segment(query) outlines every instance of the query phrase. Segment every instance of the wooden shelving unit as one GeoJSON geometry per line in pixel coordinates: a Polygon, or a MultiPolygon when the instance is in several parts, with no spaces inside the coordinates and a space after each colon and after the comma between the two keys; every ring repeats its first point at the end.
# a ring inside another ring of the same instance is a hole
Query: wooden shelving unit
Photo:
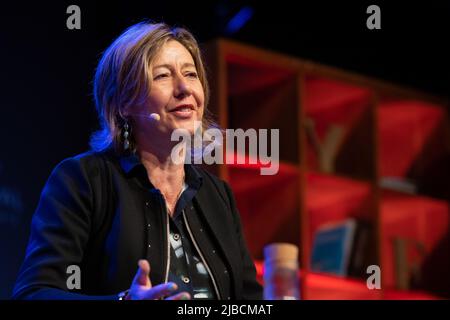
{"type": "Polygon", "coordinates": [[[448,274],[450,257],[449,233],[450,215],[450,128],[448,101],[420,92],[356,74],[228,40],[219,39],[204,46],[212,93],[209,109],[217,116],[220,127],[235,129],[280,129],[280,170],[276,176],[261,176],[258,165],[244,164],[220,165],[212,169],[222,178],[229,182],[234,191],[243,222],[245,235],[261,276],[262,247],[271,242],[289,242],[299,245],[300,251],[302,297],[306,299],[419,299],[450,297],[450,279],[448,274]],[[382,290],[368,290],[364,279],[340,277],[315,273],[310,270],[311,249],[315,232],[322,224],[341,221],[347,218],[355,218],[372,226],[368,261],[380,266],[382,274],[382,290]],[[399,239],[408,242],[406,257],[415,263],[421,271],[420,278],[406,290],[400,290],[394,243],[399,239]]]}

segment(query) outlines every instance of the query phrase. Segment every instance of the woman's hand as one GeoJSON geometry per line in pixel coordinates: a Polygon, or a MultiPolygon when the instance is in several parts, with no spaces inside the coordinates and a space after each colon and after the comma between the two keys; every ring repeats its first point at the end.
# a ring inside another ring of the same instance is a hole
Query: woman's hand
{"type": "Polygon", "coordinates": [[[179,294],[171,295],[179,288],[176,284],[172,282],[167,283],[158,285],[154,287],[152,285],[149,276],[150,270],[150,266],[148,260],[139,260],[138,264],[139,268],[134,278],[130,288],[128,294],[125,299],[128,300],[157,300],[163,298],[167,300],[186,300],[191,298],[189,293],[185,292],[177,293],[179,294]]]}

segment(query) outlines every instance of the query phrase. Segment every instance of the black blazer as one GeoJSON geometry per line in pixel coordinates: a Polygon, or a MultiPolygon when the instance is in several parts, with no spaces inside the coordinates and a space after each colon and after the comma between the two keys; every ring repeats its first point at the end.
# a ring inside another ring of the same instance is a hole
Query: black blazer
{"type": "MultiPolygon", "coordinates": [[[[142,163],[137,170],[131,170],[128,157],[119,157],[110,152],[89,152],[64,160],[53,170],[42,192],[40,201],[33,217],[30,238],[25,258],[14,288],[13,299],[116,299],[119,292],[128,289],[137,270],[137,260],[148,259],[151,265],[150,277],[153,285],[164,282],[167,250],[166,241],[166,225],[163,215],[155,213],[156,197],[144,184],[148,179],[142,163]],[[68,290],[67,281],[70,274],[67,269],[69,265],[78,265],[81,271],[81,289],[68,290]]],[[[217,283],[221,299],[262,299],[262,288],[256,280],[255,268],[244,240],[239,215],[232,192],[226,183],[202,169],[191,166],[202,178],[202,184],[193,201],[198,213],[187,217],[193,233],[217,283]],[[218,263],[217,249],[221,254],[222,265],[218,263]],[[229,272],[223,270],[224,261],[229,272]]]]}

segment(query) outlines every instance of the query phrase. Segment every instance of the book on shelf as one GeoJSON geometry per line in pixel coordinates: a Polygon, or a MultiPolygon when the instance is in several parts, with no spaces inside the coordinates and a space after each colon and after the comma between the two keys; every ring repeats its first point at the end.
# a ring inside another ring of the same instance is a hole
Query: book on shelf
{"type": "Polygon", "coordinates": [[[328,273],[345,277],[349,276],[356,277],[360,277],[364,276],[370,257],[369,243],[370,239],[370,224],[354,219],[347,219],[342,221],[325,224],[318,228],[315,234],[313,244],[311,260],[311,271],[321,273],[328,273]]]}
{"type": "Polygon", "coordinates": [[[386,177],[382,177],[380,181],[380,187],[386,189],[405,193],[410,194],[417,194],[417,185],[411,180],[400,177],[388,176],[386,177]]]}

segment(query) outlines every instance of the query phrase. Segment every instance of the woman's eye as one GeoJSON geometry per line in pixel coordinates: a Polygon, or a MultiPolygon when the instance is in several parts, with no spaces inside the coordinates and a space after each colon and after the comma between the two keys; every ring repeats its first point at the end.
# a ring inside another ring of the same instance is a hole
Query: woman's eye
{"type": "Polygon", "coordinates": [[[198,76],[196,72],[188,72],[187,75],[188,77],[197,78],[198,78],[198,76]]]}
{"type": "Polygon", "coordinates": [[[169,74],[165,73],[163,74],[161,74],[154,77],[154,80],[156,80],[164,78],[169,76],[169,74]]]}

